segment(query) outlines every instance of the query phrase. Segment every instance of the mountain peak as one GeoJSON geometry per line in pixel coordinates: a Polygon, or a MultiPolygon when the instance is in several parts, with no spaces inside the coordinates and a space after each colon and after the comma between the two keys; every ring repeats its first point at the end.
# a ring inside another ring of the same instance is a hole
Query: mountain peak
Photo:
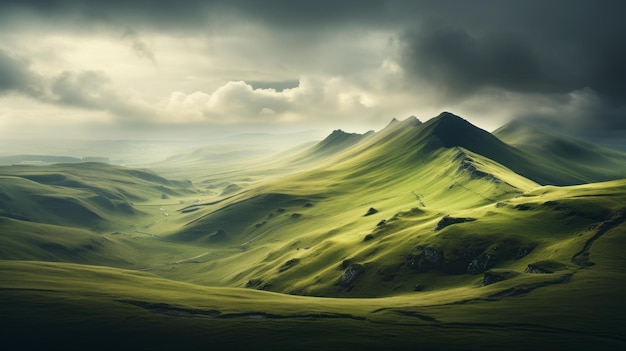
{"type": "Polygon", "coordinates": [[[460,119],[464,120],[464,119],[452,113],[445,111],[441,112],[436,118],[441,118],[460,119]]]}
{"type": "Polygon", "coordinates": [[[439,124],[443,123],[447,124],[451,124],[454,123],[458,125],[464,124],[471,125],[468,121],[461,117],[449,112],[443,112],[433,119],[439,121],[439,124]]]}
{"type": "Polygon", "coordinates": [[[422,123],[416,116],[412,115],[401,121],[396,118],[392,118],[391,122],[385,127],[387,128],[395,126],[417,126],[422,124],[422,123]]]}
{"type": "Polygon", "coordinates": [[[345,132],[341,129],[336,129],[324,139],[310,149],[315,153],[319,155],[333,154],[334,153],[347,148],[359,142],[365,138],[369,137],[372,133],[369,132],[364,134],[352,133],[345,132]]]}
{"type": "Polygon", "coordinates": [[[402,120],[401,124],[409,126],[416,126],[422,124],[422,123],[416,116],[412,115],[408,117],[403,121],[402,120]]]}
{"type": "Polygon", "coordinates": [[[459,146],[475,152],[485,151],[499,142],[493,135],[475,126],[468,121],[454,114],[447,112],[443,112],[436,117],[428,121],[427,125],[432,136],[439,140],[442,145],[447,148],[459,146]]]}

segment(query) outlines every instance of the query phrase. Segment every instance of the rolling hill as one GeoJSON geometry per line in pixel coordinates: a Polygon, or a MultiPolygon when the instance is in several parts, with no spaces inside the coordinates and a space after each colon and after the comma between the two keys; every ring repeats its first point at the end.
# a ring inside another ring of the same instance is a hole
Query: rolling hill
{"type": "Polygon", "coordinates": [[[494,131],[494,135],[505,142],[523,151],[531,156],[535,164],[553,165],[553,169],[561,169],[562,178],[559,183],[579,184],[610,180],[620,178],[626,178],[626,153],[593,145],[567,136],[559,135],[539,129],[525,122],[515,120],[494,131]]]}
{"type": "Polygon", "coordinates": [[[0,336],[16,348],[62,349],[84,347],[107,349],[121,346],[158,349],[211,347],[249,349],[492,349],[566,348],[576,350],[624,348],[626,319],[624,257],[626,225],[626,187],[624,154],[512,123],[491,134],[450,113],[444,113],[423,123],[414,117],[393,121],[382,130],[361,135],[336,130],[321,142],[236,171],[198,176],[196,183],[168,180],[152,172],[92,163],[0,168],[0,309],[5,317],[0,322],[0,336]],[[220,181],[220,192],[207,193],[220,181]]]}
{"type": "Polygon", "coordinates": [[[133,206],[133,202],[143,202],[156,198],[167,198],[175,196],[187,196],[194,193],[192,184],[188,182],[171,181],[161,177],[150,171],[132,169],[100,163],[79,163],[75,164],[58,164],[46,166],[12,166],[0,167],[0,215],[25,221],[102,230],[115,227],[115,223],[133,221],[142,216],[142,212],[133,206]]]}

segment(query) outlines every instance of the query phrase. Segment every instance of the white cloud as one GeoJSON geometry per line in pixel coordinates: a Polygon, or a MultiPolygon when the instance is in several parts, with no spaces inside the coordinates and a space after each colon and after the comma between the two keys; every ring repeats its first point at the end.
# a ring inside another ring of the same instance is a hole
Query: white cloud
{"type": "Polygon", "coordinates": [[[177,123],[205,121],[215,123],[250,123],[288,121],[292,122],[321,123],[338,118],[348,119],[367,114],[379,107],[379,101],[374,95],[363,88],[348,81],[341,77],[331,77],[327,79],[301,77],[297,87],[280,91],[272,89],[254,89],[251,85],[241,81],[231,81],[210,93],[197,91],[189,94],[173,92],[162,106],[167,115],[173,116],[169,121],[177,123]]]}

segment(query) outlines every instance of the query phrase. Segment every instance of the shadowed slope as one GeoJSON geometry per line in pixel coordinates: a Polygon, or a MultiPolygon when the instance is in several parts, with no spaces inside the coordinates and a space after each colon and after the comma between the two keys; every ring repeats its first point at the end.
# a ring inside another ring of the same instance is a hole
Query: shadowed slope
{"type": "Polygon", "coordinates": [[[551,165],[561,173],[568,173],[563,177],[573,183],[580,183],[611,180],[621,178],[626,178],[626,153],[600,147],[569,137],[559,135],[538,129],[529,124],[516,120],[494,131],[495,136],[532,156],[536,164],[545,165],[551,165]]]}

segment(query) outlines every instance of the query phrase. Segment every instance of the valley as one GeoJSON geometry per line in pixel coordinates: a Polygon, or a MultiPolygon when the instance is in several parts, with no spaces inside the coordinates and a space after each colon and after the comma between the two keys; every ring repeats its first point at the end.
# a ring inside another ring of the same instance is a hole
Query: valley
{"type": "Polygon", "coordinates": [[[621,299],[626,291],[626,257],[626,154],[512,122],[490,133],[453,114],[445,112],[424,122],[412,116],[402,121],[394,119],[382,130],[359,134],[336,130],[318,143],[307,143],[271,156],[253,153],[221,155],[229,160],[220,163],[209,147],[149,164],[150,170],[93,162],[0,166],[0,336],[15,349],[110,349],[121,345],[144,349],[201,348],[252,349],[395,349],[399,350],[492,349],[566,348],[578,350],[624,348],[626,306],[621,299]]]}

